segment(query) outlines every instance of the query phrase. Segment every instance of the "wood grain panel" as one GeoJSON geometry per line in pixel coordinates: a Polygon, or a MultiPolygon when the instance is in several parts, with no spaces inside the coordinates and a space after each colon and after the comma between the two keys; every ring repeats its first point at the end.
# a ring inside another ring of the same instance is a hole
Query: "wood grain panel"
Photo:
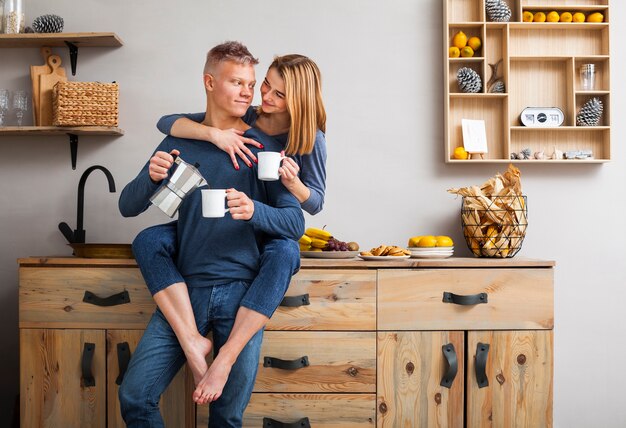
{"type": "Polygon", "coordinates": [[[19,271],[20,284],[19,293],[19,308],[20,328],[38,327],[57,328],[105,328],[144,329],[155,308],[155,304],[144,282],[138,269],[97,267],[83,268],[74,267],[70,268],[38,268],[22,267],[19,271]],[[90,291],[100,297],[105,297],[125,291],[129,293],[130,303],[106,307],[102,307],[83,302],[85,291],[90,291]]]}
{"type": "MultiPolygon", "coordinates": [[[[376,414],[375,409],[376,399],[374,394],[274,394],[254,393],[244,415],[243,427],[263,427],[263,417],[268,417],[286,423],[293,423],[307,416],[312,427],[319,428],[374,428],[376,414]]],[[[208,423],[208,405],[197,406],[197,428],[206,428],[208,423]]]]}
{"type": "Polygon", "coordinates": [[[464,332],[391,332],[378,334],[378,350],[377,427],[463,427],[464,359],[464,332]],[[455,348],[459,365],[458,372],[450,389],[440,386],[441,380],[447,369],[446,359],[443,355],[442,346],[451,342],[455,348]]]}
{"type": "Polygon", "coordinates": [[[104,331],[90,330],[68,330],[20,329],[20,419],[22,427],[84,427],[97,428],[106,426],[106,387],[105,336],[104,331]],[[94,343],[95,347],[91,368],[96,386],[89,387],[83,386],[81,365],[84,343],[94,343]]]}
{"type": "Polygon", "coordinates": [[[376,337],[374,332],[289,332],[267,331],[264,335],[254,392],[376,392],[376,337]],[[265,356],[291,361],[307,355],[310,366],[293,370],[287,370],[263,366],[265,356]]]}
{"type": "Polygon", "coordinates": [[[468,332],[468,352],[467,410],[468,426],[475,427],[483,426],[504,427],[552,427],[553,373],[553,331],[524,331],[476,332],[468,332]],[[479,389],[476,380],[474,359],[478,342],[490,344],[486,370],[489,386],[479,389]]]}
{"type": "Polygon", "coordinates": [[[335,270],[303,269],[294,276],[287,292],[286,296],[309,294],[310,305],[297,307],[279,307],[268,323],[266,330],[376,330],[376,271],[360,270],[335,270]]]}
{"type": "MultiPolygon", "coordinates": [[[[126,427],[121,415],[118,396],[119,386],[115,383],[120,371],[118,362],[117,345],[124,342],[128,343],[132,355],[143,334],[143,330],[108,330],[106,335],[107,345],[107,400],[108,428],[122,428],[126,427]]],[[[186,366],[184,366],[169,385],[160,400],[160,409],[166,426],[179,427],[194,427],[193,418],[194,406],[191,395],[193,391],[193,380],[186,384],[186,366]]]]}
{"type": "Polygon", "coordinates": [[[553,325],[553,269],[450,269],[428,270],[399,270],[379,272],[378,307],[378,326],[380,330],[458,330],[473,329],[477,330],[520,329],[551,329],[553,325]],[[487,293],[488,303],[466,306],[442,302],[444,290],[459,295],[472,295],[480,293],[487,293]]]}

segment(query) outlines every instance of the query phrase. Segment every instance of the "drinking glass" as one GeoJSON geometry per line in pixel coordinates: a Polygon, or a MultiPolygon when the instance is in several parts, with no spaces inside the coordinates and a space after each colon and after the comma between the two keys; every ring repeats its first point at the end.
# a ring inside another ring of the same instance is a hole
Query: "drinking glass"
{"type": "Polygon", "coordinates": [[[13,92],[13,109],[15,110],[17,119],[17,125],[22,127],[22,121],[24,113],[28,110],[28,97],[26,91],[22,90],[17,90],[13,92]]]}
{"type": "Polygon", "coordinates": [[[6,112],[8,111],[9,107],[9,91],[5,89],[0,89],[0,126],[5,126],[4,120],[6,112]]]}

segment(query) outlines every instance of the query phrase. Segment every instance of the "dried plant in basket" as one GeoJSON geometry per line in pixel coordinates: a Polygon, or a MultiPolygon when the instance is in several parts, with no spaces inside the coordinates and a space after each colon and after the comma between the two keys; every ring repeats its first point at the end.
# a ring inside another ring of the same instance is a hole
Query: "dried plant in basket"
{"type": "Polygon", "coordinates": [[[520,170],[511,164],[504,174],[498,173],[480,186],[474,186],[448,189],[448,192],[463,196],[462,211],[462,218],[463,232],[467,245],[476,257],[513,257],[520,249],[527,229],[527,210],[526,197],[522,195],[520,170]]]}

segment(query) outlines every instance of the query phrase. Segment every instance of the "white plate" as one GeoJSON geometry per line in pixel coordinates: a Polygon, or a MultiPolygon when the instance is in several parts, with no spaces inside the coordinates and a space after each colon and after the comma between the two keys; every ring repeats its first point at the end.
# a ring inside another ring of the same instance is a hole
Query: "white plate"
{"type": "Polygon", "coordinates": [[[388,261],[392,260],[407,259],[411,257],[409,255],[399,256],[371,256],[357,255],[362,259],[368,261],[382,261],[380,260],[388,261]]]}
{"type": "Polygon", "coordinates": [[[422,258],[437,259],[441,259],[450,257],[454,254],[450,253],[444,254],[439,254],[436,253],[432,254],[418,254],[420,255],[412,254],[411,257],[414,258],[422,258]]]}
{"type": "Polygon", "coordinates": [[[309,258],[330,259],[344,259],[353,258],[358,255],[359,251],[301,251],[300,253],[301,257],[309,258]]]}
{"type": "Polygon", "coordinates": [[[454,249],[454,247],[453,246],[450,246],[446,247],[409,247],[408,250],[412,252],[429,252],[446,251],[450,251],[454,249]]]}

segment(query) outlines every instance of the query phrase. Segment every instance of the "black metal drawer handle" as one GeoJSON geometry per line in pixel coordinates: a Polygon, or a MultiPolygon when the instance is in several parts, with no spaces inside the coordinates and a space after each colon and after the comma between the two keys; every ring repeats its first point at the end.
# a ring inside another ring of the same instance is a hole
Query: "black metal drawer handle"
{"type": "Polygon", "coordinates": [[[102,298],[89,291],[85,291],[83,299],[83,302],[103,307],[108,306],[114,306],[123,304],[131,302],[130,297],[127,291],[125,291],[110,296],[105,298],[102,298]]]}
{"type": "Polygon", "coordinates": [[[458,371],[458,364],[457,355],[453,343],[449,343],[442,346],[442,351],[447,363],[448,367],[441,380],[440,385],[447,388],[451,388],[458,371]]]}
{"type": "Polygon", "coordinates": [[[91,387],[95,386],[95,380],[92,371],[92,363],[95,350],[95,344],[86,342],[84,345],[81,361],[82,381],[82,387],[91,387]]]}
{"type": "Polygon", "coordinates": [[[449,292],[443,292],[443,303],[451,303],[461,305],[473,305],[480,304],[488,302],[488,297],[487,293],[481,293],[473,295],[457,295],[453,293],[449,292]]]}
{"type": "Polygon", "coordinates": [[[487,387],[489,384],[486,372],[486,367],[488,354],[490,346],[489,344],[484,344],[479,342],[477,345],[475,361],[475,367],[476,377],[479,388],[487,387]]]}
{"type": "Polygon", "coordinates": [[[306,305],[310,305],[309,293],[301,295],[293,296],[285,296],[281,302],[279,306],[288,307],[297,307],[306,305]]]}
{"type": "Polygon", "coordinates": [[[309,417],[305,417],[296,422],[290,423],[281,422],[270,418],[264,417],[263,420],[263,427],[266,428],[310,428],[310,422],[308,418],[309,417]]]}
{"type": "Polygon", "coordinates": [[[304,356],[294,360],[284,360],[272,357],[265,356],[263,366],[268,367],[277,368],[287,370],[294,370],[309,366],[308,356],[304,356]]]}
{"type": "Polygon", "coordinates": [[[115,382],[117,385],[121,385],[130,360],[131,356],[130,348],[128,342],[117,343],[117,352],[119,373],[117,378],[115,382]]]}

